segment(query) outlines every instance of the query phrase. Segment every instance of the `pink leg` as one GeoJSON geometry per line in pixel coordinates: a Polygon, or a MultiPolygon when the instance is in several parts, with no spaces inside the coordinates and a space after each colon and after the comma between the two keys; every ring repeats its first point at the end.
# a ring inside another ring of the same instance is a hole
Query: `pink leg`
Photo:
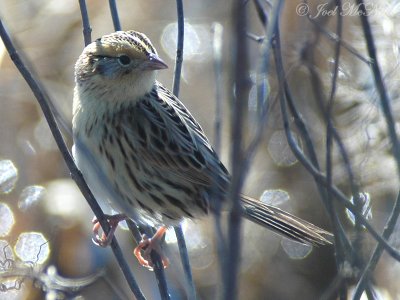
{"type": "Polygon", "coordinates": [[[153,237],[149,239],[146,235],[143,235],[141,241],[138,246],[134,250],[134,254],[138,260],[141,265],[151,270],[152,270],[154,265],[151,261],[150,254],[152,250],[156,251],[161,257],[164,268],[166,268],[169,266],[169,262],[168,258],[164,255],[160,246],[161,241],[167,229],[166,227],[162,226],[156,232],[153,237]],[[141,251],[142,251],[143,249],[143,255],[141,251]]]}
{"type": "Polygon", "coordinates": [[[100,238],[99,231],[101,227],[100,223],[99,222],[96,217],[93,218],[92,223],[94,224],[93,229],[94,236],[92,240],[97,245],[103,247],[107,247],[111,242],[114,236],[114,234],[118,226],[119,222],[126,220],[128,218],[123,214],[117,214],[115,215],[106,215],[107,221],[109,223],[110,229],[109,233],[107,235],[103,232],[100,238]]]}

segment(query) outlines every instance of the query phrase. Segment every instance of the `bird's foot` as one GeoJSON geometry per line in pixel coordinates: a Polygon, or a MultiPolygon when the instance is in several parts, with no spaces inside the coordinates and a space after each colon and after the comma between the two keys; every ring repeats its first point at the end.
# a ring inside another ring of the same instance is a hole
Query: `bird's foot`
{"type": "Polygon", "coordinates": [[[114,236],[114,234],[118,226],[119,222],[123,221],[127,219],[126,215],[122,214],[118,214],[114,215],[105,215],[108,223],[110,227],[110,230],[107,235],[103,232],[100,237],[99,232],[99,231],[101,227],[100,223],[95,216],[92,221],[93,225],[94,224],[93,228],[93,232],[94,236],[92,240],[95,244],[101,247],[107,247],[111,242],[114,236]]]}
{"type": "Polygon", "coordinates": [[[152,238],[148,238],[145,234],[142,237],[142,239],[138,245],[134,250],[134,254],[138,260],[141,265],[151,270],[153,270],[154,265],[150,256],[152,250],[156,251],[160,255],[164,268],[167,268],[169,265],[169,261],[167,257],[163,253],[161,246],[162,239],[166,231],[166,227],[162,226],[155,233],[152,238]],[[143,254],[142,252],[143,249],[143,254]]]}

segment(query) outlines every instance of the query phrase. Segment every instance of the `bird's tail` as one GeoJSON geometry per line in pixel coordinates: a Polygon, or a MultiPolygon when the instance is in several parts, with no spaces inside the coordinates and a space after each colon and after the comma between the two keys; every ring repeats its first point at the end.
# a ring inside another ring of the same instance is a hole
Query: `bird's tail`
{"type": "Polygon", "coordinates": [[[263,226],[281,235],[298,242],[307,244],[318,245],[331,244],[332,234],[306,221],[280,209],[276,207],[265,204],[260,201],[251,198],[247,196],[242,195],[241,198],[244,210],[244,217],[251,221],[263,226]]]}

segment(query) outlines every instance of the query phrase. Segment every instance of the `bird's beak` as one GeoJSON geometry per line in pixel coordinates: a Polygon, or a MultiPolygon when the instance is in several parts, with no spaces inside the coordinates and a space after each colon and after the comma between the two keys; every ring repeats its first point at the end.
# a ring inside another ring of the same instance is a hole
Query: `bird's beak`
{"type": "Polygon", "coordinates": [[[141,66],[142,70],[155,70],[164,69],[168,68],[168,67],[164,61],[159,57],[156,55],[152,53],[148,56],[147,60],[144,61],[141,66]]]}

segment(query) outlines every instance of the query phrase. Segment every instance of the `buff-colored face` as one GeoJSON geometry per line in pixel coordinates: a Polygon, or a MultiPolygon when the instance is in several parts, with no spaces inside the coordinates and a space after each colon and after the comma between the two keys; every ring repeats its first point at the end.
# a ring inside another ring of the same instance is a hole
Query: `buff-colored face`
{"type": "Polygon", "coordinates": [[[75,72],[77,83],[81,83],[94,76],[99,80],[111,81],[115,79],[125,79],[130,76],[135,77],[136,72],[142,74],[144,72],[167,68],[167,65],[159,58],[155,49],[148,38],[144,34],[133,31],[120,31],[101,37],[86,47],[77,62],[75,72]]]}

